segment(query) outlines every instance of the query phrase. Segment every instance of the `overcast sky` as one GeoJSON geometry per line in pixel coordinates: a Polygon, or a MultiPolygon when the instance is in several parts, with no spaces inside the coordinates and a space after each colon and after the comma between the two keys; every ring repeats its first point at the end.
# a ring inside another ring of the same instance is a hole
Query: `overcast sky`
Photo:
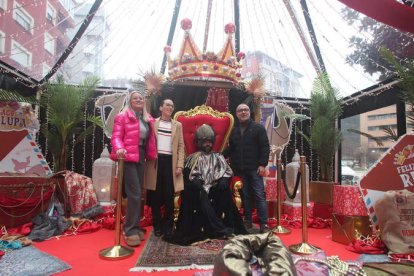
{"type": "MultiPolygon", "coordinates": [[[[175,0],[104,0],[101,6],[105,11],[111,30],[106,42],[107,46],[104,53],[104,69],[106,78],[138,78],[140,73],[153,69],[159,72],[163,55],[163,48],[166,44],[175,2],[175,0]]],[[[250,0],[240,0],[240,11],[241,51],[261,51],[303,75],[300,81],[302,86],[301,93],[298,97],[308,97],[311,88],[311,84],[316,75],[308,56],[290,17],[282,1],[250,0]]],[[[364,74],[360,67],[345,65],[346,54],[350,52],[348,45],[349,37],[358,32],[357,26],[347,26],[340,11],[343,6],[339,1],[317,0],[307,0],[309,12],[313,20],[314,27],[326,67],[334,86],[340,89],[342,95],[346,96],[372,85],[376,82],[375,77],[364,74]]],[[[199,48],[202,49],[205,32],[208,0],[183,0],[172,45],[172,56],[176,56],[179,51],[184,32],[180,27],[180,21],[184,18],[190,18],[193,23],[192,34],[199,48]]],[[[234,22],[233,0],[214,0],[212,8],[211,21],[209,29],[207,50],[218,52],[222,47],[226,37],[223,30],[226,23],[234,22]]],[[[307,32],[299,0],[290,1],[295,9],[303,29],[307,32]]]]}

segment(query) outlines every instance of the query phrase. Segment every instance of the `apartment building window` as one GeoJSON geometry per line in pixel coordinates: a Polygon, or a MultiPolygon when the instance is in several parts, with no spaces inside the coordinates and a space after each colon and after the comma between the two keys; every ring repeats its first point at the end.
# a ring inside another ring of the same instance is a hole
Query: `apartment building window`
{"type": "Polygon", "coordinates": [[[0,0],[0,8],[4,10],[5,12],[7,9],[7,0],[0,0]]]}
{"type": "Polygon", "coordinates": [[[55,23],[56,13],[56,11],[50,3],[47,3],[46,13],[46,17],[48,21],[49,20],[53,25],[55,23]]]}
{"type": "Polygon", "coordinates": [[[34,20],[33,17],[30,16],[28,12],[26,12],[22,6],[16,3],[14,3],[13,15],[13,19],[27,31],[31,33],[33,33],[34,24],[34,20]]]}
{"type": "Polygon", "coordinates": [[[45,76],[50,72],[51,68],[52,67],[50,67],[45,63],[43,63],[42,69],[42,73],[44,77],[45,76]]]}
{"type": "Polygon", "coordinates": [[[26,49],[21,45],[15,41],[12,40],[11,47],[11,54],[10,58],[12,59],[24,67],[30,67],[32,64],[32,54],[26,49]]]}
{"type": "Polygon", "coordinates": [[[395,124],[391,125],[386,125],[374,126],[370,126],[368,127],[368,131],[374,131],[383,130],[385,128],[389,128],[396,129],[397,127],[397,125],[395,124]]]}
{"type": "Polygon", "coordinates": [[[44,47],[49,53],[53,55],[54,53],[54,40],[52,36],[50,34],[46,33],[44,35],[44,47]]]}
{"type": "Polygon", "coordinates": [[[386,114],[374,115],[370,115],[368,116],[368,120],[380,120],[396,118],[396,114],[394,113],[389,113],[391,114],[386,114]]]}
{"type": "Polygon", "coordinates": [[[5,33],[1,31],[0,32],[0,54],[4,54],[5,52],[5,39],[6,41],[5,33]]]}

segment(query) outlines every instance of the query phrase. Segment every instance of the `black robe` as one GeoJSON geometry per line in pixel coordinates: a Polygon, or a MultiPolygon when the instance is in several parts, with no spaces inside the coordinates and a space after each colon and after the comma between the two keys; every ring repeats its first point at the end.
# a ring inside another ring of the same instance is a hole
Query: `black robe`
{"type": "MultiPolygon", "coordinates": [[[[197,165],[194,161],[194,156],[189,156],[186,160],[184,171],[184,189],[181,193],[181,203],[180,210],[174,233],[170,236],[164,236],[164,240],[181,245],[187,245],[210,238],[225,238],[234,235],[243,234],[247,234],[243,221],[232,198],[232,192],[229,187],[230,177],[223,177],[217,180],[207,191],[203,186],[204,182],[200,177],[194,177],[190,181],[190,175],[192,171],[197,165]]],[[[218,162],[215,166],[223,166],[218,162]]],[[[206,169],[204,168],[199,168],[195,170],[206,169]]],[[[218,168],[208,168],[211,170],[218,168]]]]}

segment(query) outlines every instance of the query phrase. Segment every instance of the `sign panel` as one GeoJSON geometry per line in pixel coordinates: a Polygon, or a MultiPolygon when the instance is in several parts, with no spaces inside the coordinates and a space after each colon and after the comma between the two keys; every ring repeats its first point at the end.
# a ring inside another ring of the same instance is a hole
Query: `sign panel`
{"type": "Polygon", "coordinates": [[[400,137],[393,147],[389,148],[384,154],[370,169],[360,182],[360,186],[364,197],[364,201],[373,224],[378,229],[378,220],[375,212],[374,205],[377,200],[383,196],[384,192],[392,190],[401,190],[405,189],[414,192],[414,134],[407,134],[400,137]]]}

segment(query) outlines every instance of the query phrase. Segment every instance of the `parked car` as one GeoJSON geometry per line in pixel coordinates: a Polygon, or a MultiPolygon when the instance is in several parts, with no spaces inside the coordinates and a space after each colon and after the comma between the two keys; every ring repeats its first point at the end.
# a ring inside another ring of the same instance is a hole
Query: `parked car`
{"type": "Polygon", "coordinates": [[[347,166],[342,166],[341,169],[341,183],[343,184],[354,185],[359,184],[359,181],[360,179],[358,175],[351,167],[347,166]]]}

